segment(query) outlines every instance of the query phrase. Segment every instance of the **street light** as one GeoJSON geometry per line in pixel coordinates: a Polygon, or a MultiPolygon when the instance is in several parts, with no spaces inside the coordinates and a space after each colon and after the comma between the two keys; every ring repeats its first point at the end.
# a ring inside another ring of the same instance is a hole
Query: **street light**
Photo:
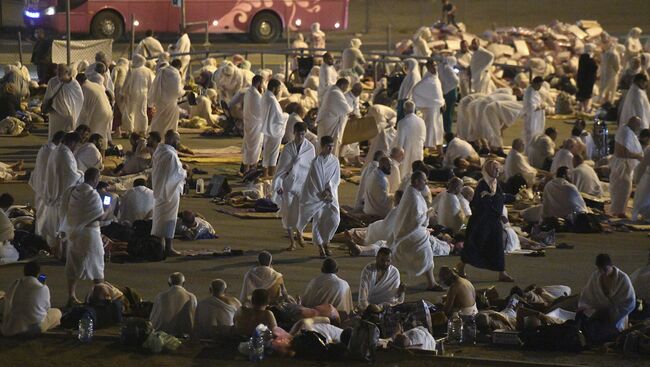
{"type": "Polygon", "coordinates": [[[295,21],[295,25],[298,27],[300,27],[302,23],[301,19],[296,19],[295,21]]]}
{"type": "Polygon", "coordinates": [[[214,27],[218,26],[219,22],[218,20],[214,20],[212,23],[212,24],[214,27]]]}
{"type": "Polygon", "coordinates": [[[340,24],[339,22],[336,22],[334,26],[336,28],[334,29],[339,29],[341,25],[340,24]]]}
{"type": "Polygon", "coordinates": [[[133,23],[134,27],[138,27],[140,24],[138,20],[135,20],[133,23]]]}

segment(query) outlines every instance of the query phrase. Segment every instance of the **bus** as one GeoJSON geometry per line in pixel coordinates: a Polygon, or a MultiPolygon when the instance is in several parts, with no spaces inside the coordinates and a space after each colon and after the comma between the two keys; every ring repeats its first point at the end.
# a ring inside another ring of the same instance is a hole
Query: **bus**
{"type": "MultiPolygon", "coordinates": [[[[179,33],[181,21],[181,10],[180,1],[185,1],[185,19],[189,33],[205,31],[205,25],[201,29],[196,26],[200,23],[207,24],[209,33],[248,33],[254,42],[265,43],[274,42],[280,37],[287,26],[293,31],[307,31],[312,23],[319,22],[322,30],[333,30],[346,29],[348,25],[348,10],[349,0],[70,0],[70,23],[71,33],[82,34],[89,34],[98,39],[119,39],[136,27],[136,31],[143,32],[150,29],[158,33],[179,33]]],[[[44,27],[60,34],[66,32],[66,0],[25,0],[24,21],[28,28],[44,27]]]]}

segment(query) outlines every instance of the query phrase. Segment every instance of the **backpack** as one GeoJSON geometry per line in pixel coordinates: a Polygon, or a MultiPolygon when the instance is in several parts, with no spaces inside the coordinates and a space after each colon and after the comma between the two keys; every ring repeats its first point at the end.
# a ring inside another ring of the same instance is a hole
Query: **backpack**
{"type": "Polygon", "coordinates": [[[354,360],[366,362],[374,362],[377,347],[380,335],[379,329],[375,324],[362,320],[361,320],[357,326],[353,328],[351,336],[348,344],[347,353],[348,358],[354,360]]]}
{"type": "Polygon", "coordinates": [[[576,233],[599,233],[603,232],[602,226],[596,215],[589,213],[579,213],[575,218],[574,222],[571,226],[570,231],[576,233]]]}
{"type": "Polygon", "coordinates": [[[579,352],[585,349],[587,345],[585,336],[575,322],[568,321],[563,324],[555,325],[548,325],[540,326],[534,329],[522,331],[520,337],[523,342],[524,347],[537,350],[561,351],[568,352],[579,352]]]}
{"type": "Polygon", "coordinates": [[[327,358],[328,350],[327,338],[315,331],[303,330],[291,340],[291,345],[296,354],[296,358],[309,359],[322,360],[327,358]]]}
{"type": "Polygon", "coordinates": [[[132,317],[134,318],[127,318],[124,323],[120,331],[120,340],[123,345],[140,347],[154,330],[151,322],[148,319],[132,317]]]}
{"type": "Polygon", "coordinates": [[[269,199],[266,198],[256,199],[254,206],[255,212],[268,213],[273,213],[279,211],[279,209],[277,205],[269,199]]]}
{"type": "Polygon", "coordinates": [[[96,312],[94,308],[86,305],[79,305],[72,308],[61,317],[61,326],[65,329],[74,329],[78,328],[79,322],[87,313],[93,321],[93,325],[97,326],[97,316],[96,312]]]}
{"type": "Polygon", "coordinates": [[[94,325],[95,329],[105,328],[111,326],[118,324],[122,322],[122,307],[123,303],[118,300],[113,301],[106,301],[95,303],[89,306],[94,310],[95,314],[95,318],[94,325]]]}
{"type": "Polygon", "coordinates": [[[133,231],[130,239],[127,245],[127,251],[130,256],[136,260],[141,261],[148,261],[155,262],[165,260],[166,256],[164,245],[162,241],[157,237],[151,235],[152,221],[134,221],[132,229],[133,231]]]}

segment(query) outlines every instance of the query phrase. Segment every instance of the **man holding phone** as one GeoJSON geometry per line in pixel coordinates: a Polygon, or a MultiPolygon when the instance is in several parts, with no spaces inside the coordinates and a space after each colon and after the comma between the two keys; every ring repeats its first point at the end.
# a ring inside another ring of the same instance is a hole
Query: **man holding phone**
{"type": "Polygon", "coordinates": [[[105,211],[100,195],[95,189],[99,182],[100,172],[95,168],[89,168],[85,173],[83,183],[68,190],[64,195],[62,202],[62,207],[65,218],[63,226],[63,231],[68,242],[65,271],[68,279],[69,305],[80,304],[76,296],[76,287],[79,279],[91,279],[96,283],[103,283],[104,273],[104,251],[99,222],[105,211]]]}

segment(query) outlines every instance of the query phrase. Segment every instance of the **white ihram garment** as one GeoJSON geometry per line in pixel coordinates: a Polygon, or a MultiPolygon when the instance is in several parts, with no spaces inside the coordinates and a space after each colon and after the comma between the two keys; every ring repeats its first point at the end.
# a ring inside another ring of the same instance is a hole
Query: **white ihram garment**
{"type": "Polygon", "coordinates": [[[139,42],[134,51],[134,55],[135,54],[142,56],[145,58],[154,58],[165,52],[165,50],[159,41],[155,38],[150,36],[143,39],[139,42]]]}
{"type": "Polygon", "coordinates": [[[59,131],[70,132],[76,127],[78,119],[82,109],[84,95],[78,82],[74,79],[66,83],[62,84],[58,77],[53,77],[48,82],[46,91],[42,101],[45,101],[54,98],[52,105],[53,111],[48,113],[49,122],[48,127],[48,140],[51,140],[54,134],[59,131]]]}
{"type": "Polygon", "coordinates": [[[85,172],[89,168],[95,168],[101,171],[103,168],[103,159],[101,153],[93,143],[88,142],[80,146],[75,152],[75,156],[77,163],[78,170],[85,172]]]}
{"type": "Polygon", "coordinates": [[[394,266],[390,264],[382,278],[378,279],[378,272],[375,262],[365,265],[361,273],[358,296],[358,304],[360,309],[365,310],[371,304],[383,306],[394,306],[403,303],[404,299],[404,293],[398,298],[398,289],[401,284],[400,274],[398,269],[394,266]]]}
{"type": "Polygon", "coordinates": [[[352,106],[349,105],[346,98],[341,89],[336,86],[332,86],[326,92],[320,106],[316,120],[317,124],[317,133],[319,140],[324,136],[331,136],[334,140],[334,148],[333,153],[338,158],[340,149],[342,142],[343,136],[348,119],[348,115],[353,112],[352,106]]]}
{"type": "Polygon", "coordinates": [[[650,299],[650,265],[647,265],[638,269],[630,275],[630,279],[633,285],[635,291],[636,297],[642,299],[646,301],[650,299]]]}
{"type": "MultiPolygon", "coordinates": [[[[191,50],[191,42],[189,37],[187,33],[184,33],[178,40],[175,46],[174,53],[189,53],[191,50]]],[[[185,80],[191,58],[191,55],[185,55],[181,56],[177,56],[176,58],[180,59],[182,64],[180,71],[182,79],[185,80]]]]}
{"type": "Polygon", "coordinates": [[[272,92],[267,90],[262,97],[261,107],[263,124],[262,131],[264,135],[263,158],[262,163],[263,167],[273,167],[277,165],[278,156],[282,138],[284,136],[288,118],[288,114],[283,112],[278,100],[272,92]]]}
{"type": "Polygon", "coordinates": [[[229,304],[214,296],[211,296],[198,302],[195,313],[194,320],[194,327],[193,334],[196,339],[212,339],[219,335],[219,327],[228,327],[233,326],[234,317],[241,307],[241,303],[237,299],[235,305],[229,304]]]}
{"type": "Polygon", "coordinates": [[[604,194],[604,190],[596,172],[591,166],[584,162],[583,162],[572,170],[571,175],[571,179],[573,183],[580,192],[595,196],[600,197],[604,194]]]}
{"type": "Polygon", "coordinates": [[[283,281],[283,275],[272,268],[268,266],[263,266],[259,265],[250,269],[244,276],[239,300],[244,304],[249,304],[252,292],[257,289],[270,289],[283,281]]]}
{"type": "Polygon", "coordinates": [[[393,146],[401,147],[404,151],[404,158],[400,167],[400,172],[403,180],[410,175],[412,171],[411,166],[414,161],[421,160],[423,159],[424,152],[423,152],[426,133],[426,128],[424,120],[412,113],[407,115],[397,123],[397,136],[394,142],[393,146]]]}
{"type": "Polygon", "coordinates": [[[616,46],[614,43],[608,50],[601,55],[600,76],[600,82],[599,86],[601,102],[613,102],[616,95],[616,91],[619,73],[621,69],[621,63],[620,56],[616,50],[616,46]]]}
{"type": "Polygon", "coordinates": [[[121,197],[118,218],[119,222],[131,226],[135,221],[142,220],[152,220],[154,204],[154,194],[152,190],[145,186],[138,186],[129,190],[121,197]]]}
{"type": "Polygon", "coordinates": [[[189,335],[192,333],[195,311],[197,304],[197,300],[194,294],[191,293],[181,286],[174,285],[167,290],[158,294],[154,300],[152,309],[150,319],[155,330],[164,332],[171,335],[179,336],[184,334],[189,335]]]}
{"type": "Polygon", "coordinates": [[[296,229],[300,211],[300,195],[302,191],[310,169],[311,164],[315,156],[315,148],[306,138],[298,148],[293,140],[286,144],[283,149],[272,184],[273,188],[273,200],[280,208],[279,214],[281,215],[284,229],[296,229]],[[282,195],[276,193],[281,187],[282,195]]]}
{"type": "Polygon", "coordinates": [[[406,74],[400,85],[398,93],[398,100],[406,100],[411,98],[412,91],[415,86],[421,79],[421,75],[419,67],[417,60],[413,59],[407,59],[403,62],[406,66],[406,74]]]}
{"type": "Polygon", "coordinates": [[[523,154],[519,152],[514,149],[512,149],[508,154],[506,158],[505,165],[505,179],[508,180],[514,176],[518,174],[522,176],[525,180],[528,188],[532,188],[534,183],[537,172],[537,169],[533,167],[529,164],[528,160],[523,154]]]}
{"type": "Polygon", "coordinates": [[[113,117],[113,111],[103,86],[94,82],[86,81],[81,87],[84,97],[82,109],[78,120],[78,124],[85,124],[90,127],[91,133],[101,135],[105,143],[112,139],[110,135],[113,117]]]}
{"type": "Polygon", "coordinates": [[[32,172],[29,181],[30,186],[34,192],[35,199],[34,200],[34,206],[36,210],[35,233],[42,236],[43,234],[42,230],[45,218],[44,214],[45,212],[43,199],[47,181],[46,180],[46,174],[48,163],[48,159],[57,146],[54,143],[50,142],[40,148],[37,154],[34,170],[32,172]]]}
{"type": "Polygon", "coordinates": [[[309,282],[301,299],[301,302],[304,307],[313,308],[320,305],[329,304],[333,306],[339,311],[349,314],[353,311],[354,307],[351,290],[349,284],[344,280],[340,278],[335,274],[320,274],[309,282]]]}
{"type": "Polygon", "coordinates": [[[458,137],[454,137],[448,144],[444,155],[443,162],[443,167],[448,168],[454,168],[454,162],[457,158],[461,158],[466,159],[469,157],[478,157],[478,154],[470,143],[458,137]]]}
{"type": "Polygon", "coordinates": [[[584,200],[575,186],[563,178],[554,178],[545,185],[543,193],[542,214],[542,218],[566,218],[574,213],[583,213],[588,211],[584,200]]]}
{"type": "Polygon", "coordinates": [[[634,199],[634,203],[632,215],[632,220],[637,220],[640,214],[645,219],[643,220],[650,221],[650,147],[644,151],[644,158],[640,164],[636,168],[635,175],[637,179],[637,185],[634,199]]]}
{"type": "Polygon", "coordinates": [[[551,165],[550,172],[555,175],[560,167],[568,167],[570,171],[573,169],[573,153],[567,149],[563,148],[556,152],[551,165]]]}
{"type": "Polygon", "coordinates": [[[90,279],[95,280],[104,279],[104,249],[98,220],[105,212],[98,192],[88,184],[84,183],[69,189],[63,197],[61,207],[61,216],[63,220],[61,228],[66,235],[68,243],[65,270],[67,277],[71,279],[90,279]]]}
{"type": "Polygon", "coordinates": [[[340,183],[340,168],[338,159],[334,155],[330,154],[326,156],[318,155],[313,161],[301,195],[300,202],[301,208],[298,223],[298,229],[302,231],[311,219],[312,221],[313,243],[316,245],[323,245],[329,243],[339,225],[340,219],[340,215],[338,197],[338,187],[340,183]],[[321,199],[321,194],[328,189],[331,193],[331,201],[325,201],[321,199]]]}
{"type": "Polygon", "coordinates": [[[425,123],[426,129],[425,147],[431,148],[442,145],[444,132],[443,127],[443,121],[442,114],[440,110],[445,104],[444,97],[442,91],[442,87],[437,75],[426,73],[423,79],[415,85],[412,91],[412,96],[417,108],[421,109],[425,123]]]}
{"type": "Polygon", "coordinates": [[[242,156],[244,165],[255,165],[259,161],[262,145],[262,140],[263,136],[262,131],[263,124],[262,99],[262,95],[255,87],[251,86],[246,91],[244,96],[243,113],[244,135],[244,139],[242,147],[242,156]]]}
{"type": "Polygon", "coordinates": [[[142,56],[136,55],[133,58],[133,64],[127,75],[122,89],[125,101],[125,111],[122,111],[122,130],[126,132],[139,132],[143,133],[147,131],[148,123],[147,109],[149,92],[152,88],[155,76],[153,72],[145,66],[145,60],[142,56]]]}
{"type": "Polygon", "coordinates": [[[493,53],[482,47],[480,47],[475,51],[474,51],[470,62],[471,76],[471,88],[473,93],[490,93],[496,88],[491,78],[491,71],[490,69],[494,61],[495,57],[493,53]]]}
{"type": "Polygon", "coordinates": [[[378,162],[373,160],[369,164],[364,167],[361,172],[358,188],[355,200],[355,209],[359,210],[363,209],[366,190],[367,183],[372,172],[378,169],[378,162]]]}
{"type": "Polygon", "coordinates": [[[153,223],[151,234],[160,238],[173,238],[174,234],[180,201],[180,197],[186,177],[186,173],[174,147],[166,144],[159,144],[152,158],[152,173],[151,177],[154,196],[153,223]]]}
{"type": "Polygon", "coordinates": [[[524,94],[523,103],[524,127],[522,134],[523,134],[522,138],[526,146],[528,145],[534,136],[540,133],[543,133],[545,124],[545,109],[543,108],[544,102],[541,93],[533,88],[532,86],[528,86],[524,94]]]}
{"type": "Polygon", "coordinates": [[[650,102],[649,102],[646,90],[641,90],[634,82],[626,94],[621,111],[619,122],[622,125],[627,124],[630,118],[636,116],[641,119],[641,129],[647,129],[650,125],[650,102]]]}
{"type": "Polygon", "coordinates": [[[320,68],[319,74],[318,95],[318,102],[322,105],[326,94],[330,87],[332,87],[337,82],[338,74],[334,66],[323,63],[320,68]]]}
{"type": "Polygon", "coordinates": [[[154,80],[151,88],[148,94],[148,103],[156,108],[154,115],[151,122],[150,131],[156,131],[163,137],[168,130],[177,130],[179,115],[179,110],[177,104],[178,100],[184,93],[181,76],[178,70],[170,65],[159,70],[154,80]]]}
{"type": "Polygon", "coordinates": [[[604,311],[608,313],[611,320],[615,321],[616,328],[620,331],[627,327],[628,315],[634,310],[636,303],[636,299],[633,286],[628,275],[614,266],[615,278],[611,285],[609,294],[605,294],[603,289],[601,272],[597,270],[593,272],[587,284],[580,295],[578,306],[579,309],[584,309],[587,316],[591,316],[595,311],[604,311]]]}
{"type": "Polygon", "coordinates": [[[365,214],[377,216],[383,219],[393,207],[393,200],[389,193],[389,183],[386,174],[378,168],[375,168],[369,175],[365,190],[363,211],[365,214]]]}
{"type": "Polygon", "coordinates": [[[387,106],[377,104],[368,108],[368,115],[373,117],[379,128],[379,134],[370,140],[368,152],[365,156],[371,159],[366,159],[365,165],[367,165],[377,151],[383,151],[388,155],[391,147],[396,136],[397,132],[394,127],[397,115],[394,109],[387,106]]]}
{"type": "MultiPolygon", "coordinates": [[[[635,159],[620,158],[614,155],[610,162],[610,174],[609,178],[610,186],[609,186],[611,197],[611,212],[615,214],[624,213],[632,190],[632,180],[635,167],[638,165],[639,161],[635,159]]],[[[618,130],[615,137],[615,143],[622,145],[631,153],[636,154],[643,154],[642,147],[637,137],[631,129],[625,125],[621,125],[618,130]]]]}

